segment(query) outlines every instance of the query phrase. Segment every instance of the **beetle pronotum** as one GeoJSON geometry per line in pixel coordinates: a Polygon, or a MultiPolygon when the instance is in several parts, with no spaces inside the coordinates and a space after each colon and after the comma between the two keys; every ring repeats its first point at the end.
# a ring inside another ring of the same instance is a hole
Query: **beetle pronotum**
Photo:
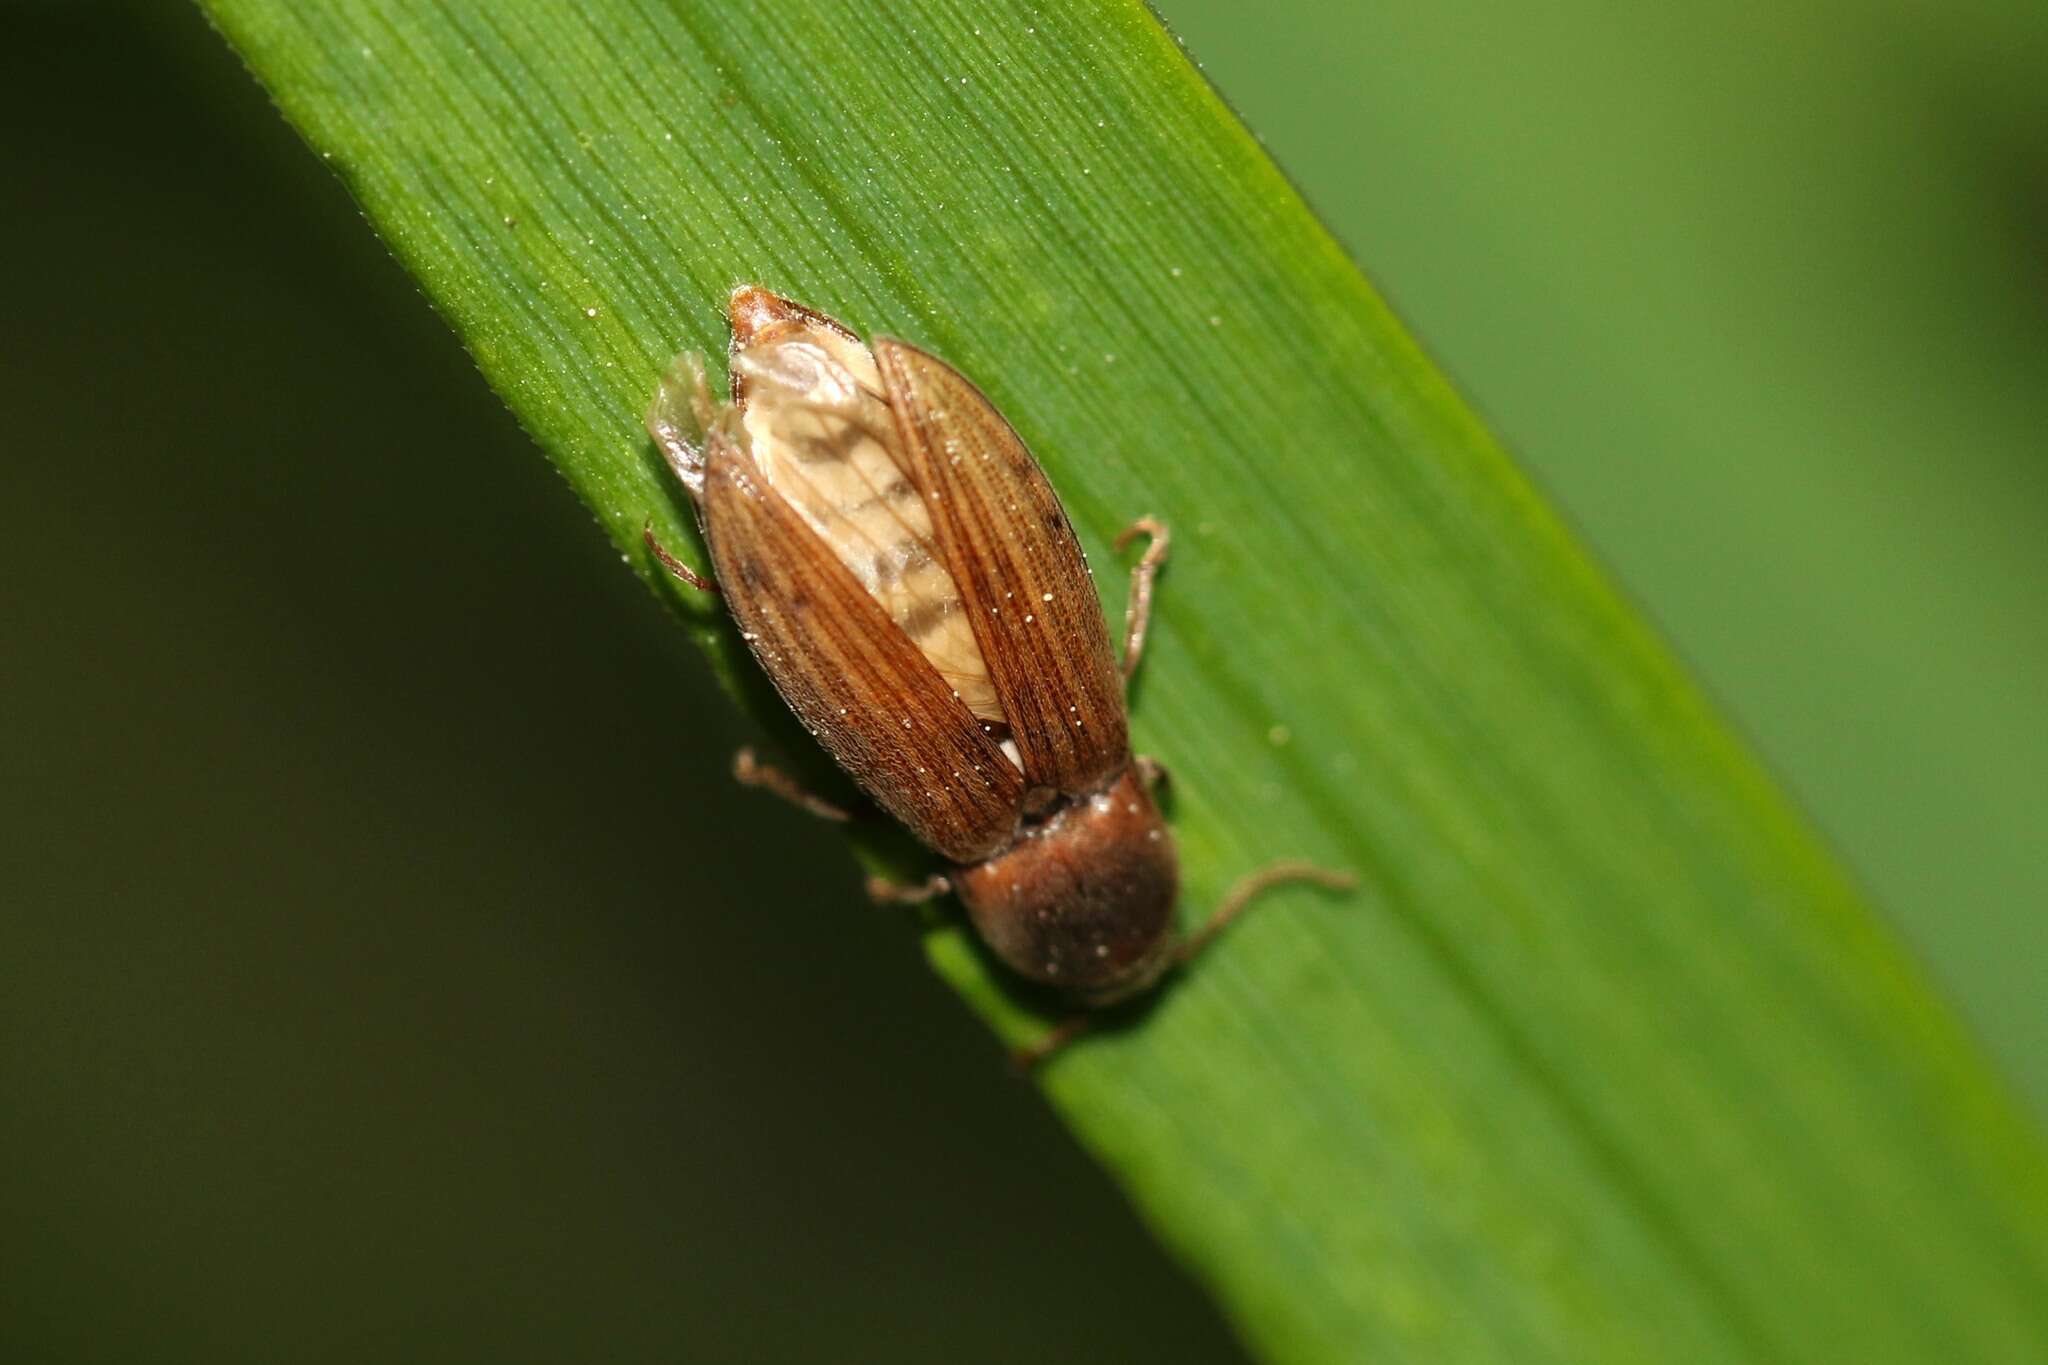
{"type": "MultiPolygon", "coordinates": [[[[731,294],[730,405],[712,402],[701,356],[679,356],[647,412],[647,429],[694,501],[716,578],[707,582],[646,535],[650,549],[677,579],[722,594],[746,641],[786,703],[870,798],[953,867],[916,888],[870,883],[877,899],[910,902],[953,891],[985,943],[1009,967],[1091,1009],[1134,997],[1201,949],[1264,888],[1292,880],[1346,888],[1349,876],[1282,861],[1239,882],[1201,930],[1181,941],[1172,930],[1179,875],[1173,841],[1150,795],[1163,770],[1130,750],[1123,688],[1143,653],[1154,579],[1168,549],[1167,528],[1147,517],[1117,539],[1150,538],[1133,574],[1120,667],[1077,537],[1041,469],[987,398],[952,366],[905,342],[877,336],[871,349],[842,324],[753,285],[731,294]]],[[[734,772],[831,819],[847,815],[742,751],[734,772]]],[[[1036,1060],[1086,1027],[1077,1018],[1022,1055],[1036,1060]]]]}

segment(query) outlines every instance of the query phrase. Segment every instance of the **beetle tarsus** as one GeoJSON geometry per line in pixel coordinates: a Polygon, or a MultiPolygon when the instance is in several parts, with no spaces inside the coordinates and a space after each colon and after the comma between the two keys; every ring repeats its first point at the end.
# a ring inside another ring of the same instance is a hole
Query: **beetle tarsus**
{"type": "Polygon", "coordinates": [[[1115,539],[1114,548],[1120,552],[1141,533],[1149,538],[1148,546],[1132,571],[1126,618],[1121,670],[1123,679],[1128,682],[1135,673],[1144,649],[1151,610],[1154,583],[1169,551],[1170,534],[1166,524],[1147,515],[1135,521],[1115,539]]]}
{"type": "Polygon", "coordinates": [[[1208,947],[1266,891],[1281,885],[1306,882],[1334,890],[1349,890],[1356,886],[1356,876],[1346,871],[1334,870],[1297,860],[1282,860],[1246,876],[1233,886],[1207,922],[1183,941],[1177,953],[1178,965],[1184,967],[1208,947]]]}
{"type": "Polygon", "coordinates": [[[649,523],[643,526],[643,540],[659,563],[676,579],[695,589],[716,594],[721,592],[716,582],[697,573],[682,562],[661,544],[649,523]]]}
{"type": "Polygon", "coordinates": [[[916,906],[950,893],[953,889],[950,879],[941,874],[934,874],[921,883],[911,884],[893,882],[878,876],[870,876],[866,882],[866,892],[872,901],[880,905],[916,906]]]}
{"type": "Polygon", "coordinates": [[[813,794],[792,777],[775,767],[761,763],[752,747],[743,747],[734,755],[733,778],[742,785],[764,789],[819,818],[838,823],[849,822],[852,814],[843,808],[813,794]]]}

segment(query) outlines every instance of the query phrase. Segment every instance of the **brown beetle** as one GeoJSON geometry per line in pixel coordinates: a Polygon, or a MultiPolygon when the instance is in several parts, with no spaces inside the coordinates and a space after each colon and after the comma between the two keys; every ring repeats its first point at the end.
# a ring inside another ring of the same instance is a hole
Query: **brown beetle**
{"type": "MultiPolygon", "coordinates": [[[[723,595],[749,646],[786,702],[862,790],[955,868],[915,888],[870,884],[878,899],[913,901],[955,891],[984,941],[1010,968],[1093,1009],[1135,996],[1192,955],[1264,888],[1285,880],[1348,887],[1349,877],[1288,861],[1242,881],[1201,931],[1183,942],[1172,932],[1179,873],[1172,839],[1150,795],[1161,768],[1129,750],[1123,687],[1142,655],[1154,579],[1168,549],[1166,527],[1144,518],[1117,540],[1150,537],[1133,575],[1120,668],[1079,542],[1042,470],[987,398],[953,367],[908,343],[877,336],[871,350],[840,323],[752,285],[731,294],[730,405],[712,402],[700,356],[684,354],[662,384],[646,418],[648,430],[695,502],[717,582],[703,580],[647,535],[649,547],[676,578],[723,595]]],[[[847,816],[742,751],[735,773],[831,819],[847,816]]],[[[1041,1057],[1085,1027],[1077,1019],[1028,1052],[1041,1057]]]]}

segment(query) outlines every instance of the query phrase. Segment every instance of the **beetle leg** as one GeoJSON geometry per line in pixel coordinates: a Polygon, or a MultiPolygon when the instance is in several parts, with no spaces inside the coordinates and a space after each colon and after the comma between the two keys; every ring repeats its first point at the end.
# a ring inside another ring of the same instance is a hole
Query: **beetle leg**
{"type": "Polygon", "coordinates": [[[811,793],[793,778],[775,767],[760,763],[752,747],[747,745],[734,754],[733,776],[740,784],[764,789],[822,819],[842,823],[852,818],[848,811],[811,793]]]}
{"type": "Polygon", "coordinates": [[[1306,881],[1334,890],[1348,890],[1356,885],[1356,878],[1349,872],[1326,869],[1301,861],[1283,860],[1246,876],[1233,886],[1208,921],[1182,942],[1177,953],[1178,965],[1187,966],[1264,892],[1279,885],[1306,881]]]}
{"type": "Polygon", "coordinates": [[[1168,554],[1170,535],[1166,524],[1148,516],[1139,519],[1121,533],[1113,544],[1119,552],[1141,533],[1149,538],[1147,549],[1133,568],[1127,608],[1121,672],[1127,682],[1135,672],[1143,652],[1149,620],[1154,582],[1168,554]]]}
{"type": "Polygon", "coordinates": [[[915,884],[895,883],[878,876],[870,876],[866,883],[867,894],[876,904],[915,906],[949,893],[952,889],[951,880],[941,874],[934,874],[921,883],[915,884]]]}
{"type": "Polygon", "coordinates": [[[659,563],[675,578],[693,588],[712,593],[721,592],[716,582],[697,573],[684,564],[655,538],[650,523],[643,527],[643,539],[659,563]]]}
{"type": "Polygon", "coordinates": [[[1018,1073],[1027,1074],[1089,1032],[1097,1023],[1097,1016],[1084,1014],[1070,1017],[1054,1027],[1035,1041],[1013,1049],[1010,1054],[1011,1065],[1018,1073]]]}
{"type": "Polygon", "coordinates": [[[1171,787],[1171,772],[1159,760],[1147,755],[1137,755],[1134,760],[1140,779],[1148,793],[1163,786],[1171,787]]]}

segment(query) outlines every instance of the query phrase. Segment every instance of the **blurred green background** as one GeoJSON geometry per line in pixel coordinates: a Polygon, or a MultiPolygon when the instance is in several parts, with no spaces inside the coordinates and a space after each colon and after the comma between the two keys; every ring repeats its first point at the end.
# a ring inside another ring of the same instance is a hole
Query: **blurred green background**
{"type": "MultiPolygon", "coordinates": [[[[919,961],[910,926],[866,908],[834,838],[722,777],[747,728],[313,160],[193,12],[176,3],[0,3],[7,428],[0,513],[6,903],[0,936],[0,1359],[1234,1360],[1227,1330],[919,961]]],[[[1925,956],[2038,1113],[2048,1107],[2048,872],[2039,856],[2048,786],[2048,459],[2048,10],[2026,4],[1547,8],[1167,0],[1166,15],[1457,380],[1696,667],[1925,956]]]]}

